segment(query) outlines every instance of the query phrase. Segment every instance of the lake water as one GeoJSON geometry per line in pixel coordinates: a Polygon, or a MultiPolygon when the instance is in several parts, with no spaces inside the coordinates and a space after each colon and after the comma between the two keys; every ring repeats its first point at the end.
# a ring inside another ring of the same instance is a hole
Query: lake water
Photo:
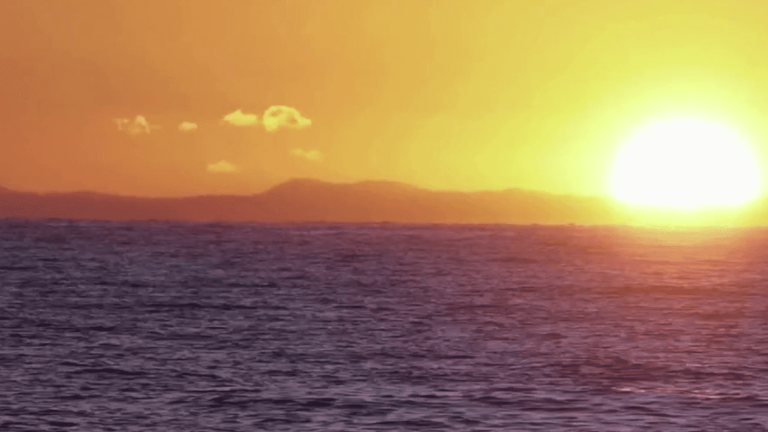
{"type": "Polygon", "coordinates": [[[0,430],[17,431],[493,431],[768,431],[768,229],[655,229],[565,226],[252,225],[44,221],[0,221],[0,430]]]}

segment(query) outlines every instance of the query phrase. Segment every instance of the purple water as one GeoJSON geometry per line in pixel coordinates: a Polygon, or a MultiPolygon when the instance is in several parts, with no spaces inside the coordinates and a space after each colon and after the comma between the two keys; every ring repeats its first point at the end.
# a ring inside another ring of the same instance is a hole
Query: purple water
{"type": "Polygon", "coordinates": [[[443,431],[762,431],[768,428],[768,234],[764,229],[729,230],[556,226],[250,225],[45,221],[0,221],[0,431],[443,431]]]}

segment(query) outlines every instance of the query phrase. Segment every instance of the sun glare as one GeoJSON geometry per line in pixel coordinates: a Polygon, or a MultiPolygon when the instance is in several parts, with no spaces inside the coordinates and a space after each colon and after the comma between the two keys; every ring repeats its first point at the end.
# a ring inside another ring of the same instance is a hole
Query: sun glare
{"type": "Polygon", "coordinates": [[[612,197],[629,204],[656,207],[690,209],[739,206],[754,199],[760,194],[760,174],[757,162],[738,133],[720,124],[697,119],[684,118],[660,121],[647,126],[631,136],[619,151],[610,180],[612,197]]]}

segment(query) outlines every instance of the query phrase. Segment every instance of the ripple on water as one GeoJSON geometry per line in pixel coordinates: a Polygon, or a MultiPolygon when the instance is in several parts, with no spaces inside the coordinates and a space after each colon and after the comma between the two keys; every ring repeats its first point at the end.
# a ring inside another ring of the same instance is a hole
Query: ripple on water
{"type": "Polygon", "coordinates": [[[768,305],[763,287],[768,278],[766,233],[761,230],[734,231],[712,237],[672,232],[657,235],[617,227],[325,225],[282,226],[205,224],[0,221],[0,376],[6,377],[0,397],[0,430],[28,431],[63,430],[254,430],[349,431],[432,430],[692,430],[746,431],[768,430],[768,305]]]}

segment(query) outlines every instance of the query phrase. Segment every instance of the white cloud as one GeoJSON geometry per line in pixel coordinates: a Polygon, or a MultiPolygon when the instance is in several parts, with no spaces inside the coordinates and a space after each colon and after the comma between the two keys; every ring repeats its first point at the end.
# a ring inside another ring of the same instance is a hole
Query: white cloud
{"type": "Polygon", "coordinates": [[[144,133],[149,134],[152,129],[159,129],[159,126],[149,124],[145,117],[141,115],[137,115],[133,121],[127,118],[115,119],[113,120],[117,123],[118,130],[132,135],[136,135],[144,133]]]}
{"type": "Polygon", "coordinates": [[[272,132],[277,130],[282,127],[286,127],[296,129],[302,129],[310,126],[312,121],[302,116],[297,109],[287,106],[275,105],[277,106],[272,106],[265,111],[262,120],[263,125],[267,131],[272,132]]]}
{"type": "Polygon", "coordinates": [[[208,164],[207,168],[207,172],[212,173],[234,173],[238,171],[238,168],[225,160],[220,160],[218,163],[208,164]]]}
{"type": "Polygon", "coordinates": [[[317,150],[305,150],[300,148],[296,148],[291,150],[291,154],[297,157],[304,158],[311,161],[318,161],[316,162],[322,161],[324,157],[322,153],[317,150]]]}
{"type": "Polygon", "coordinates": [[[192,122],[183,121],[178,127],[180,131],[185,132],[189,132],[194,131],[198,129],[198,125],[192,122]]]}
{"type": "Polygon", "coordinates": [[[223,117],[222,122],[228,123],[235,126],[249,126],[254,125],[258,123],[258,119],[257,115],[253,114],[247,114],[243,113],[240,109],[228,114],[223,117]]]}

